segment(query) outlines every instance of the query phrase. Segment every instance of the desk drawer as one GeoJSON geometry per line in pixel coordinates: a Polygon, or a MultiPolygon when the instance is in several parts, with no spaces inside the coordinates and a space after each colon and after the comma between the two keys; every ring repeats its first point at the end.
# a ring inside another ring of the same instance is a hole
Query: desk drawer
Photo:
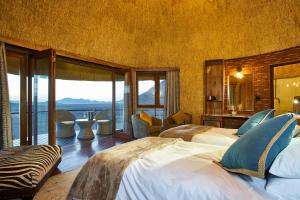
{"type": "Polygon", "coordinates": [[[223,128],[227,128],[236,129],[240,128],[240,126],[248,119],[244,118],[238,118],[228,117],[224,117],[223,120],[223,124],[222,122],[223,128]]]}
{"type": "Polygon", "coordinates": [[[217,120],[203,120],[203,125],[205,126],[220,127],[221,127],[221,121],[217,120]]]}

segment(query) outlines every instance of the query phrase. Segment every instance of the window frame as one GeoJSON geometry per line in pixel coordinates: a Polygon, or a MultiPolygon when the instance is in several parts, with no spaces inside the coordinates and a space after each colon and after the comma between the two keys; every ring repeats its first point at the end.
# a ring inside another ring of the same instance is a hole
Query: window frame
{"type": "Polygon", "coordinates": [[[160,77],[165,77],[164,81],[165,79],[166,81],[166,72],[160,72],[162,71],[157,72],[153,72],[139,71],[140,72],[136,72],[136,95],[137,109],[146,108],[164,108],[165,106],[165,101],[164,104],[161,104],[160,99],[160,77]],[[155,103],[153,104],[140,104],[139,101],[139,78],[137,78],[141,75],[148,75],[153,76],[154,80],[155,96],[155,103]]]}
{"type": "Polygon", "coordinates": [[[27,145],[27,132],[28,126],[27,119],[28,121],[27,112],[27,83],[28,65],[29,67],[28,62],[29,58],[28,57],[28,53],[24,51],[21,50],[23,49],[16,49],[10,45],[6,45],[6,56],[9,57],[14,57],[20,59],[20,67],[19,71],[20,81],[20,89],[19,93],[20,97],[19,102],[19,134],[20,144],[18,145],[27,145]]]}

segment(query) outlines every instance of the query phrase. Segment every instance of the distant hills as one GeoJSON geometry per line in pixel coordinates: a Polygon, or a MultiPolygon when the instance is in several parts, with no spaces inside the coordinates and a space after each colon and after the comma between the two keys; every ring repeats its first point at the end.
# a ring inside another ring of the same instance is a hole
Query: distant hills
{"type": "MultiPolygon", "coordinates": [[[[98,104],[109,103],[104,101],[99,101],[86,99],[80,98],[81,99],[65,98],[64,99],[58,100],[56,102],[57,105],[61,105],[76,104],[98,104]]],[[[150,89],[140,95],[139,96],[139,101],[140,103],[145,105],[149,104],[153,104],[155,88],[153,87],[150,88],[150,89]]],[[[12,100],[11,103],[13,104],[17,104],[20,102],[18,101],[12,100]]],[[[166,81],[164,81],[161,83],[162,87],[165,87],[166,83],[166,81]]],[[[163,97],[162,98],[161,96],[160,101],[163,102],[163,97]]],[[[42,104],[48,103],[46,102],[39,102],[42,104]]],[[[120,102],[122,101],[121,99],[120,102]]]]}
{"type": "MultiPolygon", "coordinates": [[[[154,103],[153,101],[155,101],[154,97],[155,89],[156,88],[152,87],[150,89],[140,95],[139,96],[139,103],[143,105],[150,105],[154,103]]],[[[166,82],[167,81],[162,81],[161,84],[162,87],[165,88],[166,82]]],[[[163,97],[160,97],[160,102],[164,102],[164,94],[163,97]]]]}
{"type": "Polygon", "coordinates": [[[99,101],[86,99],[77,99],[69,98],[66,98],[56,101],[56,104],[94,104],[103,103],[103,101],[99,101]]]}

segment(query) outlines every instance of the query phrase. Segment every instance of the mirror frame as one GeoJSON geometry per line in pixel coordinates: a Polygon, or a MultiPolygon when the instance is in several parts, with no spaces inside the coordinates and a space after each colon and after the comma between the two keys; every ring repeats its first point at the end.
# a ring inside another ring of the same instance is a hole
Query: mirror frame
{"type": "MultiPolygon", "coordinates": [[[[271,92],[270,97],[271,108],[275,109],[274,108],[274,68],[277,67],[288,65],[300,63],[300,60],[296,60],[296,61],[289,62],[285,62],[276,64],[271,64],[270,67],[270,94],[271,92]]],[[[300,120],[298,120],[298,125],[300,125],[300,120]]]]}
{"type": "MultiPolygon", "coordinates": [[[[237,110],[239,112],[253,112],[255,109],[255,105],[254,90],[254,81],[253,70],[251,74],[248,75],[252,75],[252,95],[251,93],[252,99],[252,103],[251,108],[253,109],[237,110]]],[[[226,110],[230,111],[230,109],[229,109],[232,105],[230,103],[230,76],[234,76],[232,75],[228,75],[227,78],[227,105],[228,109],[226,110]]]]}

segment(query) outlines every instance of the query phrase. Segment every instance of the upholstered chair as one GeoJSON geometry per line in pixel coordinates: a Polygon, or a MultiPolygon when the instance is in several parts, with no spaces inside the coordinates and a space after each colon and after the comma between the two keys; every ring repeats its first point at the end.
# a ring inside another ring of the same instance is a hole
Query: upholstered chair
{"type": "Polygon", "coordinates": [[[76,118],[71,112],[64,110],[56,110],[56,137],[61,138],[63,138],[72,137],[76,135],[74,127],[76,118]]]}
{"type": "Polygon", "coordinates": [[[132,125],[134,138],[138,138],[137,139],[149,136],[158,136],[161,131],[162,126],[162,122],[160,119],[153,117],[152,118],[152,126],[151,126],[145,121],[141,119],[139,114],[134,114],[136,115],[132,115],[131,119],[132,121],[132,125]]]}
{"type": "Polygon", "coordinates": [[[175,127],[186,124],[191,124],[192,122],[192,114],[187,113],[183,113],[187,116],[186,117],[183,123],[179,124],[178,124],[174,121],[172,117],[173,115],[168,116],[167,118],[163,120],[163,130],[164,130],[175,127]]]}

